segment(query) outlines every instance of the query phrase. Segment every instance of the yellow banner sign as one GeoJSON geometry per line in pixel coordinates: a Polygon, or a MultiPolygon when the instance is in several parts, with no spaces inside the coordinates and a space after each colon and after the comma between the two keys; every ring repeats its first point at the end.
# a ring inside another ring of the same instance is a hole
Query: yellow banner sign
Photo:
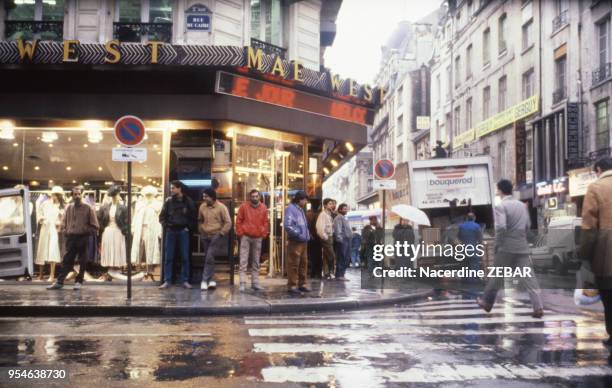
{"type": "Polygon", "coordinates": [[[460,148],[465,144],[467,144],[475,140],[475,133],[476,133],[474,128],[473,128],[461,133],[453,138],[453,150],[460,148]]]}

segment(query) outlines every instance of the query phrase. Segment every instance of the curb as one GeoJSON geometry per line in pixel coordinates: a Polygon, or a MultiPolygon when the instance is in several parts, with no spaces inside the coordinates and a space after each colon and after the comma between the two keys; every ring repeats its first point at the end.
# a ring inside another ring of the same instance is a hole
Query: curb
{"type": "Polygon", "coordinates": [[[417,293],[388,298],[371,300],[347,300],[332,302],[294,303],[267,303],[263,305],[249,306],[225,306],[193,307],[137,306],[122,305],[84,306],[73,305],[61,306],[0,306],[0,317],[93,317],[108,316],[127,317],[172,316],[176,317],[199,316],[228,316],[251,315],[267,315],[279,313],[324,312],[344,310],[354,310],[385,306],[409,302],[432,295],[432,291],[424,291],[417,293]]]}

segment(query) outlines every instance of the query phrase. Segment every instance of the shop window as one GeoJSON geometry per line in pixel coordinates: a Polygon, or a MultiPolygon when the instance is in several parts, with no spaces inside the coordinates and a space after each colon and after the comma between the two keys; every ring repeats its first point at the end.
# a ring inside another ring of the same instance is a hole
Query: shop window
{"type": "Polygon", "coordinates": [[[596,115],[596,132],[595,145],[596,149],[602,149],[610,147],[610,140],[609,117],[609,99],[604,101],[600,102],[595,105],[596,115]]]}
{"type": "Polygon", "coordinates": [[[173,0],[120,0],[115,3],[116,9],[115,8],[116,20],[113,27],[114,33],[114,38],[122,42],[139,42],[154,41],[171,42],[172,36],[172,20],[173,10],[172,8],[173,0]]]}
{"type": "Polygon", "coordinates": [[[284,58],[287,50],[283,46],[283,38],[282,34],[283,22],[283,8],[281,0],[251,0],[250,4],[251,12],[251,34],[252,44],[263,49],[265,53],[280,55],[284,58]]]}
{"type": "Polygon", "coordinates": [[[29,0],[31,1],[6,0],[5,5],[7,18],[5,22],[5,34],[6,40],[15,40],[20,39],[29,40],[38,39],[42,40],[59,41],[63,39],[65,0],[56,0],[52,1],[44,0],[29,0]]]}

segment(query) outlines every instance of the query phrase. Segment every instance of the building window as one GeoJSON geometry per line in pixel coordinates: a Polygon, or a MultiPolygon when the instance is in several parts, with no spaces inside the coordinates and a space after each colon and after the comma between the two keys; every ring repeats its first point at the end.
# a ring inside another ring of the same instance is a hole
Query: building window
{"type": "Polygon", "coordinates": [[[469,19],[474,13],[474,1],[470,0],[468,0],[467,3],[467,15],[469,19]]]}
{"type": "Polygon", "coordinates": [[[38,39],[43,40],[61,41],[63,38],[63,30],[64,24],[65,0],[57,0],[53,1],[37,0],[22,1],[18,0],[5,1],[4,7],[6,8],[5,34],[6,40],[15,40],[19,39],[28,40],[38,39]]]}
{"type": "Polygon", "coordinates": [[[436,77],[436,106],[438,109],[441,105],[441,78],[439,73],[436,77]]]}
{"type": "Polygon", "coordinates": [[[460,56],[457,56],[455,59],[455,87],[458,87],[460,84],[460,77],[461,79],[460,72],[460,56]]]}
{"type": "Polygon", "coordinates": [[[472,98],[468,98],[466,102],[466,125],[465,129],[468,130],[472,128],[472,98]]]}
{"type": "Polygon", "coordinates": [[[608,79],[612,76],[612,71],[609,57],[610,41],[610,20],[607,16],[605,20],[597,24],[596,28],[597,34],[597,42],[598,52],[597,65],[592,74],[593,79],[592,83],[595,85],[608,79]]]}
{"type": "Polygon", "coordinates": [[[522,50],[524,51],[531,47],[534,43],[533,38],[533,19],[530,19],[529,21],[525,23],[522,27],[522,50]]]}
{"type": "Polygon", "coordinates": [[[278,46],[283,46],[282,33],[282,0],[251,0],[251,38],[278,46]]]}
{"type": "Polygon", "coordinates": [[[139,42],[154,41],[171,42],[172,36],[172,8],[173,0],[120,0],[115,3],[117,19],[113,26],[114,38],[122,42],[139,42]]]}
{"type": "Polygon", "coordinates": [[[460,107],[456,107],[454,111],[454,123],[453,132],[455,136],[461,133],[460,124],[461,120],[460,115],[460,107]]]}
{"type": "Polygon", "coordinates": [[[507,78],[508,77],[504,76],[498,80],[498,112],[500,112],[506,109],[507,105],[507,78]]]}
{"type": "Polygon", "coordinates": [[[403,144],[401,144],[397,146],[397,155],[396,157],[397,163],[402,163],[403,161],[403,144]]]}
{"type": "Polygon", "coordinates": [[[490,63],[490,30],[488,27],[483,33],[483,65],[485,66],[490,63]]]}
{"type": "Polygon", "coordinates": [[[397,96],[397,105],[398,109],[402,106],[403,102],[403,86],[402,86],[398,89],[397,96]]]}
{"type": "Polygon", "coordinates": [[[451,66],[447,66],[447,84],[446,97],[446,101],[449,101],[450,99],[451,92],[452,88],[452,73],[451,66]]]}
{"type": "Polygon", "coordinates": [[[610,140],[609,117],[609,99],[604,101],[600,102],[595,105],[596,115],[596,131],[595,146],[598,148],[606,148],[610,147],[610,140]]]}
{"type": "Polygon", "coordinates": [[[473,49],[471,44],[467,46],[466,53],[466,79],[470,78],[472,75],[472,53],[473,49]]]}
{"type": "Polygon", "coordinates": [[[490,87],[488,86],[483,89],[483,116],[482,118],[483,120],[489,117],[490,113],[490,87]]]}
{"type": "Polygon", "coordinates": [[[566,98],[566,56],[563,56],[555,60],[555,90],[553,93],[553,103],[558,103],[566,98]]]}
{"type": "Polygon", "coordinates": [[[530,69],[522,75],[522,95],[523,99],[526,99],[534,95],[534,86],[535,86],[534,82],[535,74],[533,69],[534,68],[530,69]]]}
{"type": "Polygon", "coordinates": [[[397,124],[396,133],[397,136],[401,136],[403,133],[403,115],[400,115],[397,120],[397,124]]]}
{"type": "Polygon", "coordinates": [[[555,6],[556,16],[553,20],[553,24],[552,31],[555,32],[563,27],[569,23],[568,11],[569,5],[569,0],[555,0],[555,6]]]}
{"type": "Polygon", "coordinates": [[[507,175],[507,171],[506,150],[506,143],[505,141],[501,141],[498,145],[498,161],[498,166],[500,174],[500,178],[509,178],[507,175]]]}
{"type": "Polygon", "coordinates": [[[500,54],[507,50],[507,46],[507,41],[506,43],[507,35],[507,16],[504,12],[498,20],[498,51],[500,54]]]}

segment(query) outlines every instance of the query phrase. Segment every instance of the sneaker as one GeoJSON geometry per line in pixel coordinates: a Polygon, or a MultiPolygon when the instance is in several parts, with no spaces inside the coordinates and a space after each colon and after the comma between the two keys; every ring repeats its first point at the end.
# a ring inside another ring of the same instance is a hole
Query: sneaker
{"type": "Polygon", "coordinates": [[[542,318],[543,314],[543,309],[534,310],[534,311],[532,315],[533,318],[542,318]]]}
{"type": "Polygon", "coordinates": [[[301,295],[301,292],[296,288],[290,288],[289,290],[288,288],[288,293],[294,295],[301,295]]]}
{"type": "Polygon", "coordinates": [[[208,289],[212,290],[216,289],[217,285],[215,281],[210,281],[208,284],[208,289]]]}
{"type": "Polygon", "coordinates": [[[240,283],[239,290],[242,294],[243,291],[244,293],[245,291],[246,286],[245,283],[240,283]]]}
{"type": "Polygon", "coordinates": [[[183,285],[183,287],[187,289],[191,289],[193,288],[189,282],[184,282],[183,285]]]}
{"type": "Polygon", "coordinates": [[[257,284],[254,284],[250,287],[255,291],[261,291],[265,290],[264,287],[261,286],[257,284]]]}
{"type": "Polygon", "coordinates": [[[480,298],[477,298],[477,302],[478,306],[480,306],[484,311],[488,313],[491,311],[492,307],[492,305],[485,304],[480,298]]]}
{"type": "Polygon", "coordinates": [[[166,289],[170,287],[170,284],[167,282],[165,282],[157,288],[162,289],[166,289]]]}
{"type": "Polygon", "coordinates": [[[201,284],[201,290],[203,291],[208,289],[208,282],[204,281],[202,281],[201,284]]]}
{"type": "Polygon", "coordinates": [[[302,292],[310,292],[311,290],[311,289],[305,286],[301,286],[303,287],[299,287],[298,290],[302,292]]]}
{"type": "Polygon", "coordinates": [[[82,287],[82,283],[76,282],[73,287],[73,290],[80,290],[82,287]]]}
{"type": "Polygon", "coordinates": [[[56,282],[46,288],[48,290],[54,290],[61,289],[63,288],[63,284],[61,284],[56,282]]]}

